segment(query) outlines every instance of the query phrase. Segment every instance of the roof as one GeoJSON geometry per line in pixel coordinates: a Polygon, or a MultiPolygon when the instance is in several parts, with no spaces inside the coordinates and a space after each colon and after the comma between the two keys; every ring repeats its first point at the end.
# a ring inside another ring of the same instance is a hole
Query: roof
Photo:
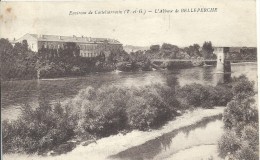
{"type": "Polygon", "coordinates": [[[84,43],[102,43],[107,42],[111,44],[121,44],[120,42],[114,39],[102,38],[83,37],[85,36],[78,37],[73,35],[74,36],[67,36],[51,35],[42,35],[32,34],[28,34],[31,36],[35,38],[39,41],[48,41],[63,42],[67,42],[84,43]]]}

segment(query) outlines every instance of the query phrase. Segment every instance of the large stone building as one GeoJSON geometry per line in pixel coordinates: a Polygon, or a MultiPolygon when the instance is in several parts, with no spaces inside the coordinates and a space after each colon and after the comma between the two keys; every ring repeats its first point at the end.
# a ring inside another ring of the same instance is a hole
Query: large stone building
{"type": "Polygon", "coordinates": [[[15,41],[15,43],[17,42],[21,42],[25,40],[26,40],[28,44],[28,48],[33,51],[36,52],[43,48],[54,49],[64,48],[65,44],[68,43],[74,43],[79,47],[80,51],[80,56],[83,57],[95,57],[101,54],[108,56],[109,54],[119,52],[123,50],[123,48],[122,44],[118,41],[113,39],[103,38],[95,38],[87,37],[81,36],[83,37],[71,36],[67,36],[47,35],[27,34],[24,35],[24,36],[15,41]]]}

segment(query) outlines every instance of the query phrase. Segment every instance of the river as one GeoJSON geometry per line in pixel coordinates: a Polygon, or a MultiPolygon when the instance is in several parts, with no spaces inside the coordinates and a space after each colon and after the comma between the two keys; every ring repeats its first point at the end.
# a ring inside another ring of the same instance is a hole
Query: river
{"type": "MultiPolygon", "coordinates": [[[[178,79],[181,86],[192,83],[198,83],[211,85],[215,85],[219,79],[218,77],[219,75],[215,73],[215,66],[208,66],[206,67],[196,67],[187,69],[173,70],[162,70],[142,72],[121,72],[95,73],[91,74],[81,77],[65,78],[34,80],[10,81],[1,83],[1,107],[2,119],[11,119],[17,117],[18,111],[19,113],[19,108],[25,104],[38,105],[39,100],[43,99],[47,100],[51,102],[63,101],[67,99],[72,98],[81,90],[89,86],[95,87],[99,87],[102,85],[106,85],[111,84],[128,86],[135,85],[135,86],[142,85],[148,85],[152,83],[165,83],[167,76],[175,75],[178,79]]],[[[237,76],[244,74],[248,76],[250,80],[257,82],[257,63],[238,63],[236,64],[232,64],[232,71],[231,76],[237,76]]]]}

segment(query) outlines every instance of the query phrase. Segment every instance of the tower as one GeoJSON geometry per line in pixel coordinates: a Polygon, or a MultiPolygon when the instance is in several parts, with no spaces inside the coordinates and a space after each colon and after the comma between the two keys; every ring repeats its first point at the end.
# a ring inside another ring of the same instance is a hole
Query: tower
{"type": "Polygon", "coordinates": [[[214,49],[215,54],[217,55],[217,60],[216,73],[215,75],[216,79],[216,83],[218,84],[225,83],[229,81],[230,81],[231,73],[231,64],[229,60],[228,54],[229,50],[229,47],[218,47],[214,49]]]}
{"type": "Polygon", "coordinates": [[[217,63],[216,72],[219,73],[224,73],[231,72],[231,68],[230,63],[229,61],[226,61],[227,56],[229,51],[229,47],[216,47],[214,51],[217,56],[217,63]]]}

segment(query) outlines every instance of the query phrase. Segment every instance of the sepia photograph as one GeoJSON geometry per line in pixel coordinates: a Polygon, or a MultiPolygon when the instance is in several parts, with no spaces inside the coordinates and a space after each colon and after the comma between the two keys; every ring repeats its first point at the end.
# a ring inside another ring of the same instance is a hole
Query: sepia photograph
{"type": "Polygon", "coordinates": [[[257,46],[257,0],[160,0],[101,0],[79,1],[4,1],[0,2],[0,67],[1,89],[1,160],[8,160],[259,160],[259,132],[257,46]]]}

